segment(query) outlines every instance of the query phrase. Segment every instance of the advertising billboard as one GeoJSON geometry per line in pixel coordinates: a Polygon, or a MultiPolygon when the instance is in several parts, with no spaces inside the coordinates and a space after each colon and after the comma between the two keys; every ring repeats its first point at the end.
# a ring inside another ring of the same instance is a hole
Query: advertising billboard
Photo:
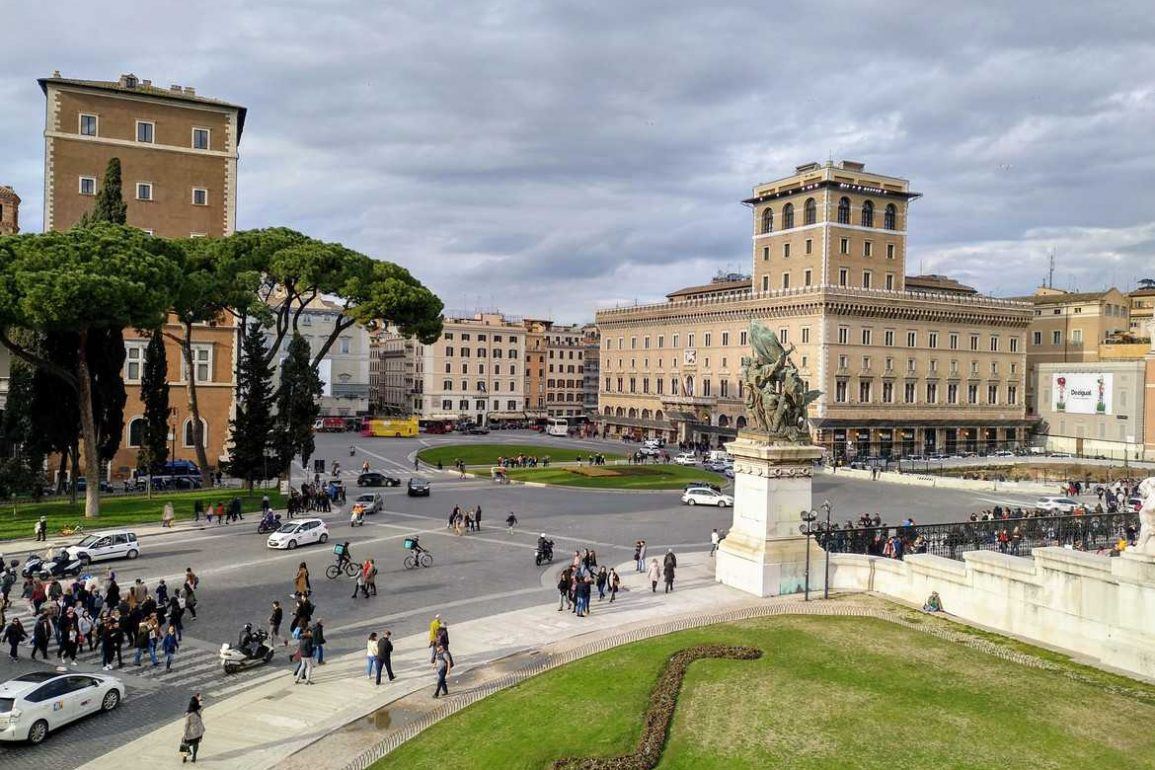
{"type": "Polygon", "coordinates": [[[1052,409],[1057,412],[1076,414],[1093,414],[1112,415],[1113,375],[1108,373],[1084,372],[1075,373],[1057,373],[1052,376],[1052,409]]]}

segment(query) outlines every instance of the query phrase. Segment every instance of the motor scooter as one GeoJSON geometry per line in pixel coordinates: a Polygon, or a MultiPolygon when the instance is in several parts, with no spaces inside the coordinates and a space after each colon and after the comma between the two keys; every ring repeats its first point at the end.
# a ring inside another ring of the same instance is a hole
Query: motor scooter
{"type": "Polygon", "coordinates": [[[258,524],[258,534],[265,534],[277,531],[281,526],[281,514],[274,514],[271,519],[262,519],[258,524]]]}
{"type": "Polygon", "coordinates": [[[538,546],[535,552],[535,564],[539,566],[544,562],[552,562],[553,558],[553,546],[554,544],[552,540],[543,540],[538,546]]]}
{"type": "Polygon", "coordinates": [[[225,674],[233,674],[249,668],[265,664],[271,661],[274,656],[275,652],[267,643],[268,633],[262,629],[251,632],[251,642],[243,648],[239,646],[235,647],[226,642],[222,644],[219,655],[225,674]]]}
{"type": "Polygon", "coordinates": [[[364,526],[365,505],[358,503],[351,508],[350,522],[350,526],[364,526]]]}

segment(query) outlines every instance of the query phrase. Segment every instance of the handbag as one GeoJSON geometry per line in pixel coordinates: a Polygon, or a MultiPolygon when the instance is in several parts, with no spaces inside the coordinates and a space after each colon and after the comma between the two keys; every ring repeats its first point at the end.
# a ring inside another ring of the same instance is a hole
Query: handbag
{"type": "Polygon", "coordinates": [[[179,753],[184,754],[188,754],[190,751],[190,747],[188,741],[182,740],[179,747],[179,753]]]}

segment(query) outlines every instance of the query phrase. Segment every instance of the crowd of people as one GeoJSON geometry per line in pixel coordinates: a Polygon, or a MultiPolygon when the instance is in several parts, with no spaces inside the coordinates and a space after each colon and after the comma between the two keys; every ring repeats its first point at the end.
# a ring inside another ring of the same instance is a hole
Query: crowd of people
{"type": "Polygon", "coordinates": [[[593,549],[576,550],[570,563],[559,572],[557,584],[559,595],[558,611],[569,610],[579,617],[589,616],[593,588],[597,589],[599,602],[605,600],[608,593],[610,603],[616,601],[617,595],[621,589],[621,580],[615,568],[597,564],[597,555],[593,549]]]}
{"type": "MultiPolygon", "coordinates": [[[[459,536],[466,532],[477,532],[481,531],[482,509],[480,505],[463,510],[459,505],[455,505],[448,516],[447,528],[453,531],[455,535],[459,536]]],[[[507,525],[511,532],[517,521],[515,515],[511,523],[507,517],[507,525]]]]}
{"type": "Polygon", "coordinates": [[[199,579],[191,569],[186,570],[182,586],[171,590],[162,578],[151,589],[139,578],[122,590],[112,570],[103,578],[91,577],[62,582],[56,578],[46,582],[37,577],[25,578],[18,600],[11,597],[12,584],[7,583],[0,599],[0,638],[8,647],[10,659],[17,661],[21,645],[31,646],[31,659],[50,660],[50,647],[55,646],[54,660],[63,665],[75,666],[77,655],[87,646],[88,651],[100,649],[102,669],[107,671],[124,666],[123,652],[126,645],[133,654],[132,665],[140,666],[146,654],[152,667],[163,665],[170,671],[182,641],[185,617],[195,621],[199,579]],[[30,622],[27,626],[13,609],[19,600],[25,601],[30,622]]]}

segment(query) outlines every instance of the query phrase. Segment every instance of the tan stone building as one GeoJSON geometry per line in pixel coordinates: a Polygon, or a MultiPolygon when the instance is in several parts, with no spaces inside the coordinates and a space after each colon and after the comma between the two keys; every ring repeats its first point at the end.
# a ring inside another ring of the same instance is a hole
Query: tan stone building
{"type": "Polygon", "coordinates": [[[373,334],[370,341],[371,356],[370,369],[370,382],[372,410],[380,414],[420,414],[422,409],[423,380],[417,367],[424,362],[416,355],[417,344],[413,338],[404,336],[392,329],[373,334]]]}
{"type": "Polygon", "coordinates": [[[585,420],[584,397],[584,369],[585,339],[581,325],[553,325],[545,332],[546,348],[545,371],[545,404],[548,418],[567,418],[571,424],[585,420]]]}
{"type": "Polygon", "coordinates": [[[666,302],[600,311],[595,319],[601,333],[599,420],[609,434],[660,435],[672,440],[721,442],[746,425],[744,394],[740,380],[741,358],[749,354],[747,331],[751,321],[760,321],[795,349],[794,358],[806,380],[824,393],[809,411],[813,438],[836,456],[913,454],[976,450],[1025,443],[1029,423],[1025,414],[1025,335],[1032,307],[1022,302],[979,296],[974,290],[940,276],[905,277],[906,206],[916,197],[906,180],[869,173],[857,162],[800,165],[793,176],[758,186],[746,203],[752,208],[754,225],[752,279],[723,279],[670,293],[666,302]]]}
{"type": "Polygon", "coordinates": [[[524,420],[526,411],[524,356],[526,352],[527,329],[524,321],[494,312],[449,315],[445,318],[441,337],[434,344],[414,346],[415,374],[421,381],[419,394],[414,394],[414,406],[420,401],[420,409],[414,411],[423,420],[470,420],[484,425],[496,420],[524,420]]]}
{"type": "Polygon", "coordinates": [[[600,333],[598,327],[594,324],[587,324],[582,328],[583,336],[584,369],[583,374],[583,408],[587,421],[591,421],[596,418],[598,411],[598,396],[600,377],[600,333]]]}
{"type": "Polygon", "coordinates": [[[1129,330],[1130,299],[1115,288],[1094,292],[1069,292],[1041,286],[1032,296],[1017,298],[1033,305],[1033,313],[1027,337],[1027,414],[1038,414],[1038,406],[1034,391],[1039,366],[1044,363],[1083,363],[1099,361],[1100,346],[1108,340],[1129,330]]]}
{"type": "MultiPolygon", "coordinates": [[[[121,160],[123,193],[127,206],[127,223],[163,238],[218,237],[231,234],[235,229],[238,149],[246,114],[246,108],[197,95],[194,88],[174,85],[165,90],[133,75],[123,75],[116,81],[71,80],[57,74],[38,81],[46,98],[44,226],[46,230],[67,230],[92,208],[108,162],[113,156],[121,160]]],[[[212,325],[199,325],[194,331],[194,365],[200,413],[205,423],[205,449],[210,466],[227,455],[228,423],[234,398],[236,331],[232,317],[225,315],[212,325]]],[[[126,329],[127,360],[125,370],[128,398],[125,410],[125,441],[110,467],[110,475],[126,474],[136,463],[142,405],[137,387],[146,341],[126,329]]],[[[166,339],[173,403],[172,457],[195,460],[187,404],[181,388],[188,375],[177,345],[166,339]]],[[[165,332],[179,336],[180,330],[170,317],[165,332]]]]}
{"type": "Polygon", "coordinates": [[[1142,338],[1148,337],[1150,333],[1150,324],[1155,313],[1155,287],[1138,289],[1128,294],[1130,310],[1129,319],[1129,326],[1132,334],[1142,338]]]}
{"type": "Polygon", "coordinates": [[[539,319],[525,319],[524,323],[526,330],[524,362],[525,366],[525,393],[526,403],[525,407],[527,418],[531,420],[547,419],[548,415],[546,405],[546,359],[548,342],[545,334],[552,324],[551,321],[539,319]]]}
{"type": "Polygon", "coordinates": [[[13,235],[19,233],[19,207],[21,200],[12,187],[0,184],[0,235],[13,235]]]}

